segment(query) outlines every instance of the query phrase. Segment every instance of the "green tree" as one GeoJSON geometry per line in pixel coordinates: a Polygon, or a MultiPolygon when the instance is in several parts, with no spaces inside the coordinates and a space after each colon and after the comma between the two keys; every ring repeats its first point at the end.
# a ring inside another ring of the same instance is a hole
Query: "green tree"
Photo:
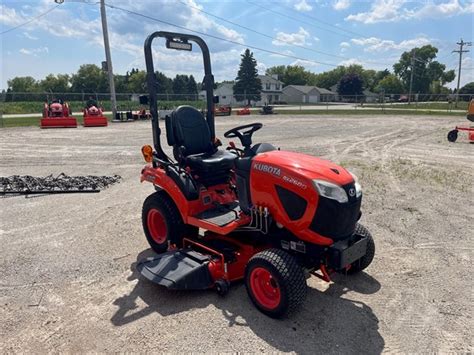
{"type": "Polygon", "coordinates": [[[114,79],[115,87],[117,93],[125,93],[128,91],[127,84],[128,79],[128,75],[114,75],[114,79]]]}
{"type": "MultiPolygon", "coordinates": [[[[462,95],[474,95],[474,82],[469,82],[461,88],[460,87],[459,94],[462,95]]],[[[461,98],[465,101],[466,101],[470,100],[470,96],[464,96],[461,98]]]]}
{"type": "Polygon", "coordinates": [[[428,93],[431,85],[433,81],[441,81],[443,84],[454,80],[454,72],[452,71],[445,72],[446,66],[434,60],[438,52],[436,47],[430,45],[426,45],[420,48],[414,48],[410,51],[404,52],[401,56],[399,62],[395,63],[393,66],[395,74],[401,79],[405,87],[409,88],[412,69],[412,60],[413,62],[413,69],[414,71],[412,89],[412,93],[428,93]]]}
{"type": "Polygon", "coordinates": [[[348,73],[343,76],[339,82],[337,89],[338,93],[342,96],[346,96],[363,95],[363,81],[359,74],[352,73],[348,73]]]}
{"type": "Polygon", "coordinates": [[[9,90],[13,92],[37,92],[38,90],[38,83],[34,78],[30,76],[25,76],[27,77],[15,77],[12,79],[7,81],[8,87],[9,90]]]}
{"type": "Polygon", "coordinates": [[[288,65],[286,67],[282,65],[269,68],[266,71],[266,75],[278,75],[279,80],[282,81],[284,86],[291,85],[312,85],[312,81],[315,76],[316,75],[306,70],[304,67],[295,65],[295,66],[288,65]]]}
{"type": "Polygon", "coordinates": [[[276,75],[279,77],[279,80],[283,81],[284,75],[285,77],[286,69],[287,67],[283,66],[285,65],[280,65],[278,66],[274,66],[266,69],[265,74],[269,76],[276,75]]]}
{"type": "Polygon", "coordinates": [[[70,91],[77,92],[82,92],[91,93],[104,92],[108,91],[108,84],[107,75],[97,65],[93,64],[84,64],[86,65],[81,65],[77,73],[72,76],[71,81],[72,86],[70,91]]]}
{"type": "Polygon", "coordinates": [[[391,74],[389,70],[387,69],[385,69],[381,71],[377,71],[375,78],[376,82],[378,83],[386,77],[391,74]]]}
{"type": "Polygon", "coordinates": [[[186,94],[188,94],[188,99],[192,100],[196,98],[197,96],[198,91],[197,88],[197,84],[193,76],[194,75],[190,75],[188,80],[186,84],[186,94]]]}
{"type": "Polygon", "coordinates": [[[174,99],[177,100],[181,100],[185,97],[187,86],[188,79],[187,75],[178,75],[180,74],[176,75],[172,82],[172,87],[174,95],[174,99]]]}
{"type": "Polygon", "coordinates": [[[383,92],[390,95],[396,94],[400,94],[404,93],[405,90],[403,84],[398,77],[392,74],[390,74],[386,76],[381,80],[380,80],[375,89],[376,92],[383,92]]]}
{"type": "Polygon", "coordinates": [[[245,49],[247,50],[241,56],[241,61],[238,73],[236,78],[236,82],[233,87],[234,94],[239,102],[246,98],[249,106],[251,101],[251,100],[258,101],[262,98],[260,94],[262,88],[261,80],[258,78],[257,63],[249,49],[245,49]]]}
{"type": "Polygon", "coordinates": [[[346,73],[347,68],[343,66],[339,66],[334,69],[326,72],[321,73],[316,75],[314,82],[312,85],[314,85],[318,87],[329,89],[333,86],[338,84],[341,79],[346,73]]]}
{"type": "Polygon", "coordinates": [[[131,73],[130,71],[130,75],[128,79],[127,87],[129,92],[136,93],[142,93],[146,92],[147,88],[146,81],[146,72],[142,70],[143,71],[134,71],[133,68],[131,73]]]}
{"type": "Polygon", "coordinates": [[[172,86],[173,80],[169,78],[164,74],[158,71],[154,73],[156,74],[155,75],[157,86],[157,93],[160,94],[172,94],[173,90],[172,86]]]}
{"type": "Polygon", "coordinates": [[[48,74],[44,79],[39,82],[39,87],[44,91],[50,92],[50,91],[58,93],[67,93],[70,89],[70,76],[66,74],[59,74],[56,76],[53,74],[48,74]]]}

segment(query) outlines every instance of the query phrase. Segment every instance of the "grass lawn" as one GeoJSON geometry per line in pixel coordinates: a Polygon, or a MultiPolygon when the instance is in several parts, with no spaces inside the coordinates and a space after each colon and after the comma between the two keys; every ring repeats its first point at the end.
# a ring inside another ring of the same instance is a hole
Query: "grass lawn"
{"type": "MultiPolygon", "coordinates": [[[[4,114],[20,114],[41,113],[43,108],[44,102],[35,101],[37,102],[18,101],[20,102],[0,102],[0,111],[4,114]]],[[[201,101],[159,101],[159,108],[176,107],[180,105],[192,105],[200,109],[205,107],[205,102],[201,101]]],[[[139,102],[125,101],[117,101],[117,105],[118,109],[123,111],[131,109],[132,110],[137,110],[143,108],[143,105],[140,105],[139,102]]],[[[69,104],[74,114],[77,115],[81,112],[85,105],[83,101],[67,101],[69,104]]],[[[110,101],[99,101],[100,105],[104,108],[105,111],[111,111],[111,105],[110,101]]]]}
{"type": "MultiPolygon", "coordinates": [[[[444,110],[448,111],[453,110],[460,110],[467,111],[468,106],[469,102],[465,101],[459,101],[457,107],[455,107],[455,103],[441,102],[426,102],[418,103],[414,102],[409,105],[406,103],[385,103],[385,108],[391,108],[403,110],[444,110]]],[[[376,107],[380,108],[382,106],[379,104],[364,104],[364,107],[376,107]]]]}
{"type": "MultiPolygon", "coordinates": [[[[391,115],[412,115],[416,116],[423,115],[435,115],[462,116],[466,115],[464,113],[454,112],[441,113],[436,111],[428,111],[420,110],[416,111],[412,110],[410,111],[405,109],[399,110],[388,110],[384,112],[380,110],[366,110],[362,109],[340,110],[277,110],[274,111],[278,114],[305,115],[348,115],[346,116],[355,115],[380,115],[384,114],[391,115]]],[[[4,118],[0,119],[0,128],[28,126],[39,126],[41,117],[21,117],[19,118],[4,118]]],[[[76,115],[79,126],[83,124],[82,116],[76,115]]],[[[106,115],[111,122],[111,115],[106,115]]],[[[220,116],[216,116],[216,120],[220,118],[220,116]]],[[[234,111],[232,115],[237,115],[234,111]]],[[[252,113],[257,115],[257,112],[252,113]]]]}

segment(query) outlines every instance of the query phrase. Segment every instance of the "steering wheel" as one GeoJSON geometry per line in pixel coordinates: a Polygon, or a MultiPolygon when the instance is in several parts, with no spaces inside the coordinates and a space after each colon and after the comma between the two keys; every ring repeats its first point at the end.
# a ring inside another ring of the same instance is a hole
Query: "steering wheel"
{"type": "Polygon", "coordinates": [[[244,125],[233,128],[224,133],[224,138],[239,138],[243,147],[247,149],[251,146],[252,142],[251,138],[254,132],[262,128],[264,124],[260,123],[252,123],[250,124],[244,125]]]}

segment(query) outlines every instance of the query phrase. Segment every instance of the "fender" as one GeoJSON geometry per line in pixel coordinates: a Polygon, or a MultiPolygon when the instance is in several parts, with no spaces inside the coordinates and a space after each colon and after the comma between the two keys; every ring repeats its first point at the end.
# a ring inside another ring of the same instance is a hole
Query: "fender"
{"type": "Polygon", "coordinates": [[[242,214],[239,219],[222,227],[206,222],[195,217],[195,216],[209,208],[213,202],[221,205],[233,202],[236,198],[235,194],[226,184],[214,186],[206,189],[201,188],[198,199],[190,201],[188,201],[176,183],[167,175],[165,170],[161,168],[155,168],[150,165],[146,165],[143,169],[141,175],[141,182],[145,181],[150,182],[157,187],[165,191],[173,201],[179,211],[184,223],[206,229],[221,235],[225,235],[242,226],[250,224],[250,217],[242,214]]]}

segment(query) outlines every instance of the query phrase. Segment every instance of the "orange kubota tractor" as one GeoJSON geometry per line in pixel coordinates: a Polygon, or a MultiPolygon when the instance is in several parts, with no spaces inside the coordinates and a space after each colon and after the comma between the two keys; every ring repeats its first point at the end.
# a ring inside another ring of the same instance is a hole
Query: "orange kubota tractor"
{"type": "Polygon", "coordinates": [[[92,127],[107,126],[108,122],[107,118],[103,114],[103,110],[98,104],[96,100],[91,99],[87,101],[86,106],[83,110],[83,123],[84,127],[92,127]]]}
{"type": "Polygon", "coordinates": [[[361,272],[371,264],[375,253],[375,243],[370,233],[359,221],[361,214],[362,190],[355,175],[332,162],[300,153],[281,150],[268,143],[252,143],[253,134],[262,128],[262,124],[256,122],[233,128],[223,134],[225,138],[240,140],[241,148],[231,141],[226,149],[219,149],[220,144],[215,131],[213,88],[214,84],[208,47],[202,39],[193,35],[165,32],[154,32],[145,41],[145,55],[152,122],[153,145],[143,145],[142,152],[147,164],[141,171],[141,180],[150,183],[155,191],[145,199],[142,211],[142,220],[145,236],[156,255],[139,261],[136,266],[143,276],[153,282],[168,288],[178,290],[215,289],[221,296],[227,293],[232,282],[243,280],[251,300],[260,311],[272,317],[282,317],[301,307],[306,295],[307,287],[306,279],[313,275],[329,282],[332,273],[337,272],[349,275],[361,272]],[[152,43],[157,37],[166,38],[168,49],[192,50],[192,41],[199,46],[203,55],[206,98],[206,116],[192,106],[179,106],[165,120],[165,140],[172,149],[173,157],[169,156],[162,147],[162,130],[159,126],[152,43]]]}
{"type": "Polygon", "coordinates": [[[44,104],[43,109],[43,116],[40,122],[40,128],[77,128],[77,121],[75,117],[70,116],[72,113],[68,103],[60,99],[54,99],[49,102],[47,100],[44,104]]]}

